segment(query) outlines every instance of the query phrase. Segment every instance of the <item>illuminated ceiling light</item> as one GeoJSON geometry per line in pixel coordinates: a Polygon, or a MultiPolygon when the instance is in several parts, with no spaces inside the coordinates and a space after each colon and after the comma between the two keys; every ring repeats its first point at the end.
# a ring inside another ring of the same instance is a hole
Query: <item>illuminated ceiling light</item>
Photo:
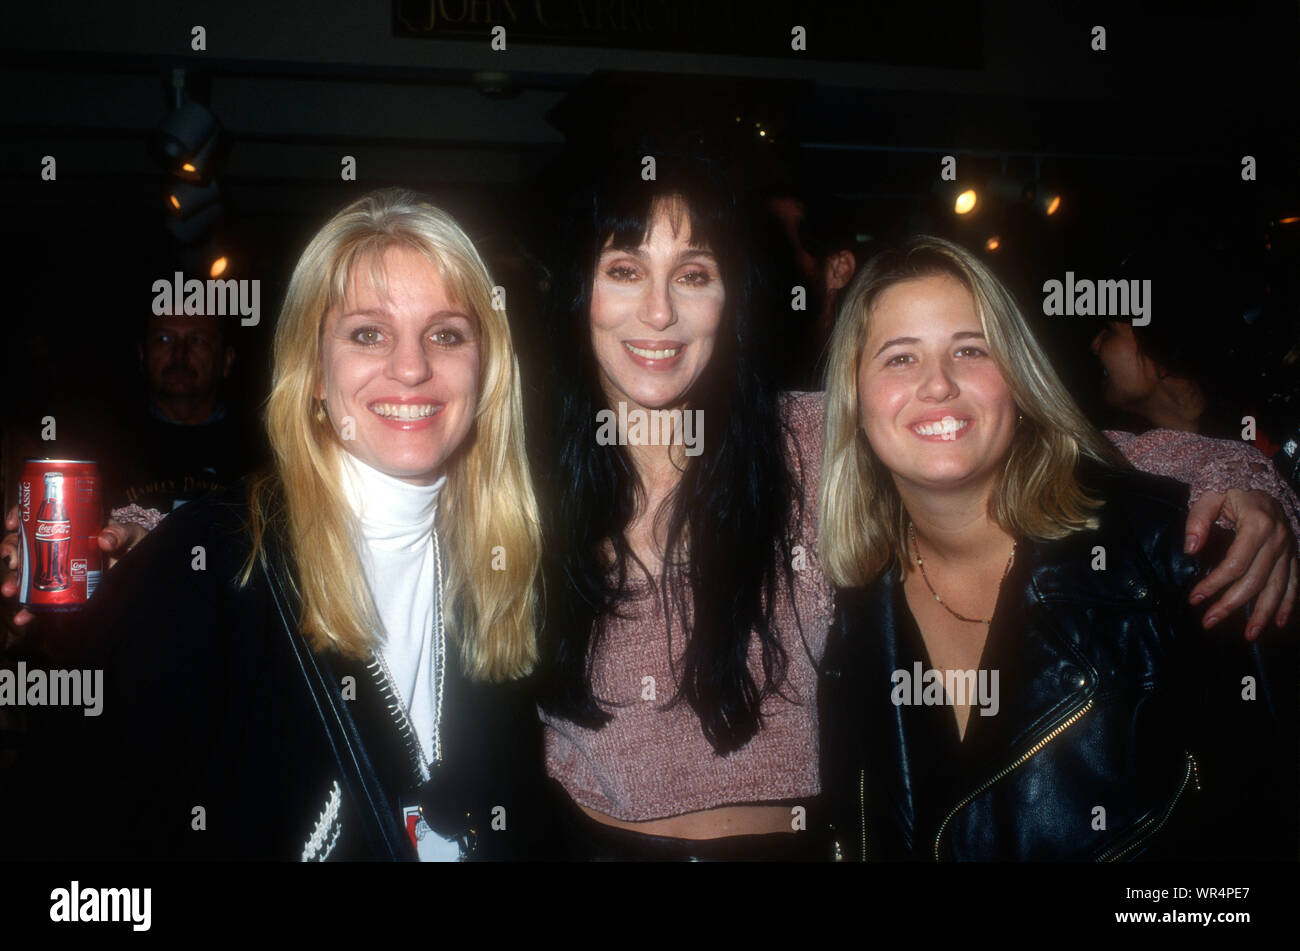
{"type": "Polygon", "coordinates": [[[170,204],[184,218],[188,218],[218,201],[220,197],[220,189],[215,181],[204,185],[175,182],[168,188],[168,196],[170,204]]]}
{"type": "Polygon", "coordinates": [[[986,251],[996,251],[1000,246],[1000,238],[997,236],[991,236],[986,241],[984,246],[986,251]]]}
{"type": "Polygon", "coordinates": [[[954,204],[954,210],[956,214],[961,215],[967,214],[975,208],[977,201],[977,195],[974,189],[966,189],[957,195],[954,204]]]}
{"type": "Polygon", "coordinates": [[[765,137],[766,135],[766,131],[764,130],[760,130],[759,133],[760,137],[765,137]]]}
{"type": "Polygon", "coordinates": [[[1279,219],[1278,224],[1294,224],[1300,221],[1300,216],[1290,216],[1285,218],[1279,219]]]}
{"type": "Polygon", "coordinates": [[[1046,185],[1036,177],[1033,181],[1013,187],[1010,179],[1000,183],[1003,187],[996,192],[1006,200],[1027,202],[1034,211],[1049,217],[1054,215],[1059,211],[1062,201],[1060,192],[1046,185]]]}
{"type": "Polygon", "coordinates": [[[182,245],[174,250],[174,259],[178,268],[188,276],[192,275],[197,278],[228,279],[235,276],[235,259],[230,254],[229,246],[218,236],[219,232],[209,231],[207,235],[192,244],[182,245]]]}
{"type": "Polygon", "coordinates": [[[216,223],[223,217],[220,187],[214,181],[204,185],[176,182],[169,187],[167,196],[172,212],[167,217],[166,227],[173,238],[184,245],[194,244],[208,237],[216,223]]]}
{"type": "Polygon", "coordinates": [[[1037,182],[1027,190],[1027,195],[1034,210],[1048,217],[1055,215],[1059,210],[1063,200],[1059,192],[1040,183],[1037,182]]]}
{"type": "Polygon", "coordinates": [[[156,159],[170,173],[190,181],[202,181],[210,177],[222,136],[221,126],[215,116],[201,104],[191,100],[182,103],[165,117],[156,130],[150,147],[156,159]]]}

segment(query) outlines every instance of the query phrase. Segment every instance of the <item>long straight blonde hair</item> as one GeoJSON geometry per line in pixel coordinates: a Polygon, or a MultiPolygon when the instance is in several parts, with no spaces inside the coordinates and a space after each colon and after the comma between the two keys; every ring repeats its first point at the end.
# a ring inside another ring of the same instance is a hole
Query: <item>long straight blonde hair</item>
{"type": "Polygon", "coordinates": [[[541,539],[537,506],[525,457],[519,372],[504,308],[494,305],[493,283],[475,247],[452,217],[409,191],[390,189],[370,193],[336,214],[312,239],[294,269],[275,332],[273,381],[264,416],[275,468],[252,483],[249,510],[253,547],[240,581],[246,585],[256,562],[266,563],[268,529],[285,537],[293,562],[293,579],[301,602],[300,629],[314,651],[335,650],[354,658],[367,655],[381,626],[361,568],[358,525],[346,500],[340,476],[340,453],[347,452],[330,421],[317,411],[316,394],[321,377],[322,331],[327,313],[343,304],[354,269],[368,264],[373,278],[382,281],[382,256],[397,246],[422,253],[441,276],[450,297],[476,319],[480,344],[479,396],[473,429],[448,461],[437,519],[449,562],[445,610],[467,676],[497,681],[525,676],[535,664],[541,539]]]}
{"type": "Polygon", "coordinates": [[[969,290],[992,357],[1005,379],[1023,419],[1014,436],[1009,456],[990,499],[990,515],[1001,528],[1024,538],[1055,539],[1094,525],[1099,501],[1088,496],[1075,473],[1083,455],[1113,466],[1128,467],[1122,456],[1079,410],[1033,336],[1011,293],[971,252],[942,238],[920,235],[871,259],[846,290],[830,344],[825,383],[827,392],[823,466],[820,490],[820,536],[822,564],[830,581],[841,587],[862,586],[874,579],[894,557],[903,557],[906,517],[894,480],[862,434],[857,376],[874,306],[884,291],[901,282],[937,275],[950,275],[969,290]]]}

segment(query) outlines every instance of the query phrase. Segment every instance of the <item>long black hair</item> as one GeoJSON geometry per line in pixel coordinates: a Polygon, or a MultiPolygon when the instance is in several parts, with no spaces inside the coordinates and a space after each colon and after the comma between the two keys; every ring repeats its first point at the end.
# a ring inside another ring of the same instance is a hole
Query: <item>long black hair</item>
{"type": "Polygon", "coordinates": [[[733,194],[713,164],[703,159],[657,153],[654,180],[644,180],[641,155],[616,160],[603,177],[581,191],[569,215],[548,316],[554,359],[546,417],[552,429],[543,447],[545,537],[546,617],[542,633],[543,709],[593,729],[612,719],[592,690],[594,654],[638,561],[624,535],[646,495],[625,447],[597,445],[597,412],[608,407],[591,341],[590,311],[595,270],[604,246],[638,247],[647,240],[661,202],[679,200],[689,216],[691,244],[712,250],[726,290],[724,310],[710,362],[686,396],[690,408],[703,410],[702,453],[688,460],[678,486],[668,500],[666,554],[658,586],[671,639],[673,619],[690,619],[674,703],[685,701],[698,714],[704,735],[720,755],[744,746],[759,730],[761,701],[782,688],[788,660],[772,617],[781,590],[793,592],[788,527],[795,495],[783,451],[783,426],[764,366],[767,343],[760,270],[745,246],[746,230],[733,194]],[[761,645],[762,683],[758,683],[748,663],[753,637],[761,645]],[[615,567],[611,571],[606,546],[612,547],[615,567]]]}

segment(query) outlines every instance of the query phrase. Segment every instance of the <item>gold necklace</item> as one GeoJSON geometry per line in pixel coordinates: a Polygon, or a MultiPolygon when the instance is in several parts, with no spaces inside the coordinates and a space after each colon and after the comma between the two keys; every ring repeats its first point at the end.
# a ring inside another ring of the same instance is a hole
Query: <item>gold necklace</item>
{"type": "MultiPolygon", "coordinates": [[[[908,530],[909,540],[916,554],[916,563],[921,572],[924,583],[939,604],[953,616],[964,622],[971,623],[980,623],[991,626],[991,617],[987,619],[969,618],[955,611],[947,604],[943,600],[931,584],[925,571],[923,562],[914,528],[914,524],[909,520],[908,530]]],[[[1004,572],[999,582],[999,589],[1009,572],[1013,561],[1017,543],[1013,542],[1011,552],[1004,572]]]]}

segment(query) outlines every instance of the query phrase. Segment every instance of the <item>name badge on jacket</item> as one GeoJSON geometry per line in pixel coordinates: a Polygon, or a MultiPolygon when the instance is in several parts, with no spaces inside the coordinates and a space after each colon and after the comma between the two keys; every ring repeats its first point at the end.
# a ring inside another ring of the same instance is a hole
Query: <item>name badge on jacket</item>
{"type": "Polygon", "coordinates": [[[403,810],[404,824],[408,835],[416,851],[421,862],[448,862],[459,861],[461,857],[460,846],[456,841],[442,837],[432,830],[421,815],[419,806],[404,806],[403,810]]]}

